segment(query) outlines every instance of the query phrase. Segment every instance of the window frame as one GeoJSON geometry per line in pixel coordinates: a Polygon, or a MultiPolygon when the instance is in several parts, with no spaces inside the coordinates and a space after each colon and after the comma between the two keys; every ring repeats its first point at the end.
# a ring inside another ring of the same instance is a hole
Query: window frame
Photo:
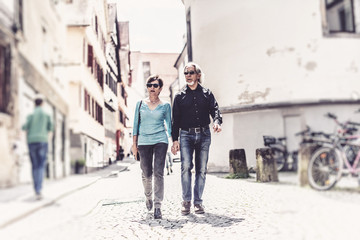
{"type": "Polygon", "coordinates": [[[11,86],[11,64],[12,66],[11,57],[11,48],[10,44],[4,44],[0,42],[0,64],[3,64],[3,66],[0,66],[0,112],[10,114],[10,112],[8,108],[9,102],[10,104],[11,86]]]}
{"type": "Polygon", "coordinates": [[[353,30],[351,31],[347,31],[339,30],[341,31],[330,30],[329,18],[328,13],[327,14],[328,10],[329,9],[343,1],[345,0],[335,0],[332,2],[328,4],[328,0],[323,0],[324,1],[321,1],[322,8],[321,6],[322,12],[322,21],[323,35],[326,37],[336,37],[355,38],[359,38],[360,36],[360,23],[356,25],[356,18],[355,14],[359,14],[360,16],[360,12],[355,10],[355,8],[359,8],[360,11],[360,8],[360,3],[355,7],[354,0],[350,0],[351,4],[352,20],[353,30]]]}

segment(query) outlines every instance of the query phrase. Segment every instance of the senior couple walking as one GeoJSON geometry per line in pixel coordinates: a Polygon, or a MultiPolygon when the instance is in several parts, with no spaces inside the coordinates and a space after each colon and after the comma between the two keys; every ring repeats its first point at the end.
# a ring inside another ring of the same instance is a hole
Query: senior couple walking
{"type": "Polygon", "coordinates": [[[150,211],[154,208],[154,219],[162,219],[161,205],[164,195],[164,171],[165,159],[168,147],[168,137],[171,136],[173,143],[171,150],[174,155],[180,150],[181,156],[181,170],[182,202],[181,215],[190,215],[192,203],[196,214],[201,214],[205,213],[202,197],[205,185],[209,149],[211,141],[210,122],[210,115],[214,121],[212,127],[214,132],[221,132],[222,118],[218,104],[211,91],[200,84],[204,77],[204,74],[198,64],[191,62],[185,65],[184,70],[185,78],[187,85],[175,96],[171,115],[171,107],[169,103],[163,102],[159,99],[159,95],[162,90],[163,82],[159,76],[150,76],[147,80],[147,84],[148,98],[142,100],[137,103],[135,111],[133,134],[133,146],[132,150],[135,157],[139,151],[140,159],[140,165],[142,172],[142,180],[146,199],[145,203],[148,210],[150,211]],[[195,180],[192,194],[192,170],[195,165],[195,180]],[[195,156],[193,160],[194,152],[195,156]]]}

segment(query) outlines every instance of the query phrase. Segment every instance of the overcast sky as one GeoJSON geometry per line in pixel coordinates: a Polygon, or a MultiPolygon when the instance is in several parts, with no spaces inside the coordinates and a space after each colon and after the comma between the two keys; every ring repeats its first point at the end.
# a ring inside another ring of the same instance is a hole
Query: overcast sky
{"type": "Polygon", "coordinates": [[[129,21],[130,41],[130,47],[132,51],[153,52],[173,52],[180,53],[184,45],[183,38],[185,31],[186,22],[185,21],[185,13],[184,6],[181,0],[117,0],[119,17],[119,21],[129,21]]]}

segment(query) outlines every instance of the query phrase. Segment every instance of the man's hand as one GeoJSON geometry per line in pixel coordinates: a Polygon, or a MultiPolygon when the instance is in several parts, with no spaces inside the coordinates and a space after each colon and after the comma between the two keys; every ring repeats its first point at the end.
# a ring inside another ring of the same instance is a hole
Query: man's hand
{"type": "Polygon", "coordinates": [[[173,144],[172,149],[171,147],[171,151],[174,155],[180,150],[180,146],[178,141],[174,141],[173,144]]]}
{"type": "Polygon", "coordinates": [[[221,130],[222,130],[220,125],[215,123],[213,126],[213,129],[215,133],[217,132],[221,132],[221,130]]]}

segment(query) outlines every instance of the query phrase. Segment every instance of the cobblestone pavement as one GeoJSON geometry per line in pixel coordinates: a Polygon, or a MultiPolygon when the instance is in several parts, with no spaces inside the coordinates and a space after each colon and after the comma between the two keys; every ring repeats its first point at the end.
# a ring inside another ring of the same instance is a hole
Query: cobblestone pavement
{"type": "Polygon", "coordinates": [[[174,163],[174,174],[165,177],[165,197],[162,208],[163,220],[154,220],[151,212],[147,211],[144,202],[142,185],[140,177],[139,164],[135,163],[129,167],[129,171],[120,173],[118,177],[102,179],[92,188],[81,190],[84,192],[71,195],[54,206],[47,207],[18,223],[8,227],[4,232],[12,238],[0,238],[5,239],[97,239],[252,239],[360,239],[358,224],[360,212],[360,198],[359,189],[338,188],[327,192],[320,192],[307,188],[301,188],[294,183],[294,175],[280,175],[280,183],[257,183],[254,178],[238,180],[226,179],[219,175],[208,174],[204,197],[204,202],[206,213],[202,215],[191,214],[187,216],[181,216],[180,211],[181,197],[180,174],[180,163],[174,163]]]}

